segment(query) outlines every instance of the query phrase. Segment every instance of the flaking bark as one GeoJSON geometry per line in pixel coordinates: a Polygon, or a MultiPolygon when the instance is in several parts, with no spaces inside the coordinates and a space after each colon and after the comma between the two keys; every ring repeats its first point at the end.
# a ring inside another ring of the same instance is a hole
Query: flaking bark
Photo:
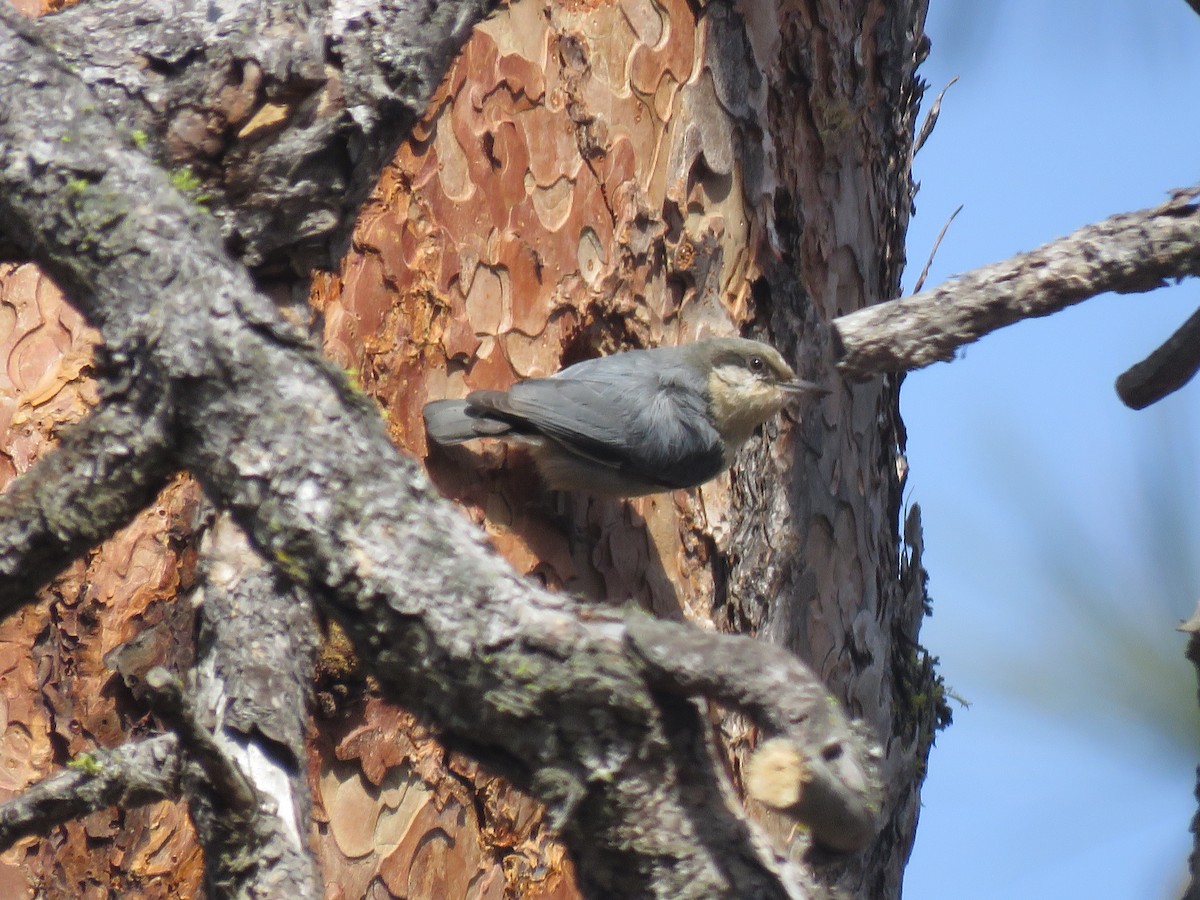
{"type": "Polygon", "coordinates": [[[120,125],[121,137],[151,154],[182,188],[216,214],[228,246],[264,278],[306,278],[312,268],[334,268],[347,247],[358,210],[402,137],[408,134],[474,24],[496,7],[496,0],[398,0],[391,2],[246,3],[242,0],[173,3],[166,0],[105,0],[84,3],[32,23],[30,28],[68,67],[89,82],[100,109],[120,125]]]}
{"type": "Polygon", "coordinates": [[[117,135],[77,81],[56,69],[11,16],[0,12],[0,89],[12,113],[0,123],[0,179],[6,218],[34,256],[71,289],[112,349],[152,366],[176,403],[177,458],[243,526],[260,552],[344,625],[387,694],[469,741],[499,750],[512,760],[512,776],[546,802],[576,855],[585,890],[596,895],[781,897],[802,895],[800,870],[771,856],[747,822],[730,808],[699,719],[690,702],[656,695],[626,644],[621,619],[582,611],[573,600],[529,587],[490,550],[457,511],[433,492],[422,472],[390,446],[375,414],[251,285],[244,271],[227,256],[210,218],[175,192],[164,174],[117,135]],[[555,720],[555,737],[534,724],[555,720]],[[152,215],[153,231],[140,227],[152,215]]]}

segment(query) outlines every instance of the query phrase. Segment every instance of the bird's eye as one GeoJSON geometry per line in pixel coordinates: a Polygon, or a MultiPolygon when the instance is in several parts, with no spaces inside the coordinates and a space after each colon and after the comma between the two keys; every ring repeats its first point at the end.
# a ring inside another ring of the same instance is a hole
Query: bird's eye
{"type": "Polygon", "coordinates": [[[751,356],[748,361],[748,364],[751,371],[755,373],[760,373],[764,371],[765,367],[765,363],[762,357],[758,356],[751,356]]]}

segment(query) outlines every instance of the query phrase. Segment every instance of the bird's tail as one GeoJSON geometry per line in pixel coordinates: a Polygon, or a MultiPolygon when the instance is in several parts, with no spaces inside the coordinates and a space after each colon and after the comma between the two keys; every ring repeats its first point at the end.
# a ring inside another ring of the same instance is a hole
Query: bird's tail
{"type": "Polygon", "coordinates": [[[509,424],[488,416],[485,411],[472,406],[468,401],[448,399],[430,402],[424,406],[423,413],[427,434],[432,441],[440,445],[454,445],[481,437],[501,436],[512,429],[509,424]]]}

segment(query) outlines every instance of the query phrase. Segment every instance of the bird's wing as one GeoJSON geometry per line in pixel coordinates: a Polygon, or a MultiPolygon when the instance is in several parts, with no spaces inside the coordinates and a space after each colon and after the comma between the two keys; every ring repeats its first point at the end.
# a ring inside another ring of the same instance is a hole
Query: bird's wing
{"type": "Polygon", "coordinates": [[[511,422],[518,430],[531,430],[552,439],[571,452],[649,483],[671,488],[690,486],[709,479],[724,467],[722,440],[709,423],[703,397],[685,386],[672,369],[648,366],[636,359],[627,364],[619,357],[608,357],[600,365],[580,364],[549,378],[533,379],[518,383],[506,393],[486,391],[470,395],[467,401],[511,422]]]}

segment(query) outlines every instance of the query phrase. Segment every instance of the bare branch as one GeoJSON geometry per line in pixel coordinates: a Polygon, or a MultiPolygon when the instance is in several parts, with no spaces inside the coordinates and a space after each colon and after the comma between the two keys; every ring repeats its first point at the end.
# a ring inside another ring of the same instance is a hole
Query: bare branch
{"type": "Polygon", "coordinates": [[[914,292],[919,293],[922,289],[938,249],[947,232],[949,227],[957,216],[963,210],[963,205],[960,204],[950,216],[940,231],[931,249],[926,262],[914,286],[914,292]]]}
{"type": "MultiPolygon", "coordinates": [[[[220,515],[206,531],[200,547],[204,556],[202,585],[189,604],[200,611],[198,678],[194,686],[198,704],[206,705],[220,721],[218,741],[222,732],[236,736],[241,743],[270,741],[270,755],[285,761],[297,788],[306,793],[307,785],[303,772],[306,756],[305,741],[318,641],[312,599],[279,578],[249,544],[244,534],[228,516],[220,515]]],[[[307,801],[297,808],[299,830],[308,827],[307,801]]]]}
{"type": "Polygon", "coordinates": [[[149,376],[120,388],[107,389],[99,407],[78,425],[64,432],[60,446],[12,483],[0,498],[0,616],[32,600],[37,589],[82,553],[110,536],[153,500],[173,469],[168,449],[168,409],[161,385],[149,376]]]}
{"type": "Polygon", "coordinates": [[[936,288],[910,297],[867,307],[834,320],[839,370],[849,377],[867,377],[877,373],[905,371],[952,359],[956,350],[990,332],[1026,318],[1045,316],[1103,292],[1134,293],[1161,287],[1166,280],[1200,274],[1200,206],[1194,202],[1195,191],[1181,193],[1158,207],[1117,215],[1011,259],[974,270],[936,288]]]}
{"type": "Polygon", "coordinates": [[[134,641],[109,655],[105,661],[116,667],[136,696],[144,697],[167,725],[181,737],[184,750],[183,791],[205,855],[206,885],[211,896],[246,898],[286,894],[295,898],[320,898],[322,882],[306,838],[312,806],[305,774],[305,728],[316,644],[311,602],[281,584],[226,515],[221,515],[205,530],[201,545],[203,568],[200,586],[184,601],[199,611],[198,655],[184,694],[179,681],[151,664],[134,641]]]}
{"type": "MultiPolygon", "coordinates": [[[[30,41],[49,43],[66,66],[74,72],[104,72],[94,80],[92,105],[122,124],[122,139],[151,151],[175,172],[208,179],[192,193],[217,213],[224,234],[250,264],[279,266],[279,256],[290,260],[289,271],[304,272],[317,265],[334,266],[345,247],[359,207],[399,142],[419,115],[472,26],[495,7],[495,0],[455,0],[438,4],[312,4],[284,7],[247,3],[224,3],[220,17],[201,9],[187,15],[177,2],[117,0],[102,4],[82,4],[34,21],[14,22],[30,41]],[[186,122],[205,121],[204,140],[191,144],[186,122]],[[276,125],[255,127],[261,113],[279,113],[276,125]],[[221,121],[230,133],[218,136],[207,129],[221,121]],[[289,97],[286,105],[264,103],[263,97],[289,97]],[[170,61],[170,66],[146,66],[147,59],[170,61]],[[225,157],[211,157],[217,145],[225,157]]],[[[170,411],[158,392],[163,380],[151,375],[124,404],[113,398],[65,438],[63,450],[18,479],[0,499],[0,614],[32,599],[34,591],[85,550],[103,541],[149,503],[174,468],[166,452],[165,424],[170,411]]],[[[77,194],[90,184],[96,171],[80,166],[72,183],[77,194]]],[[[0,242],[19,241],[16,234],[4,234],[0,242]]]]}
{"type": "Polygon", "coordinates": [[[99,749],[74,760],[66,770],[56,773],[0,806],[0,850],[5,850],[23,837],[45,834],[54,826],[111,806],[129,808],[179,796],[180,759],[178,741],[174,735],[165,734],[109,750],[99,749]]]}
{"type": "Polygon", "coordinates": [[[200,543],[204,559],[202,585],[188,601],[200,611],[199,655],[189,680],[198,707],[206,712],[218,748],[253,786],[257,801],[255,852],[247,859],[248,834],[227,827],[220,798],[206,793],[191,798],[191,813],[205,850],[207,882],[211,896],[252,897],[286,894],[296,899],[322,897],[322,883],[307,840],[312,804],[305,772],[305,732],[317,642],[311,601],[304,593],[281,582],[249,545],[245,537],[227,515],[219,515],[200,543]]]}
{"type": "Polygon", "coordinates": [[[912,153],[914,157],[924,145],[933,132],[938,120],[943,99],[948,90],[959,80],[959,76],[954,76],[939,93],[931,107],[924,121],[914,142],[912,153]]]}
{"type": "Polygon", "coordinates": [[[162,667],[155,667],[148,672],[144,680],[147,698],[153,711],[164,724],[180,737],[189,760],[195,762],[202,770],[209,790],[221,800],[226,809],[233,815],[250,822],[257,813],[257,804],[254,790],[237,767],[220,748],[209,731],[200,724],[190,698],[179,679],[162,667]]]}
{"type": "Polygon", "coordinates": [[[1145,408],[1184,386],[1200,368],[1200,310],[1198,310],[1152,354],[1119,376],[1116,382],[1117,393],[1125,404],[1134,409],[1145,408]]]}
{"type": "Polygon", "coordinates": [[[289,820],[280,819],[280,807],[260,796],[227,747],[230,742],[205,727],[182,683],[162,667],[154,667],[144,677],[145,695],[156,715],[179,737],[183,760],[180,777],[181,791],[187,802],[206,856],[205,881],[211,895],[243,900],[283,893],[299,898],[317,898],[322,894],[314,863],[296,832],[293,807],[288,807],[289,820]]]}

